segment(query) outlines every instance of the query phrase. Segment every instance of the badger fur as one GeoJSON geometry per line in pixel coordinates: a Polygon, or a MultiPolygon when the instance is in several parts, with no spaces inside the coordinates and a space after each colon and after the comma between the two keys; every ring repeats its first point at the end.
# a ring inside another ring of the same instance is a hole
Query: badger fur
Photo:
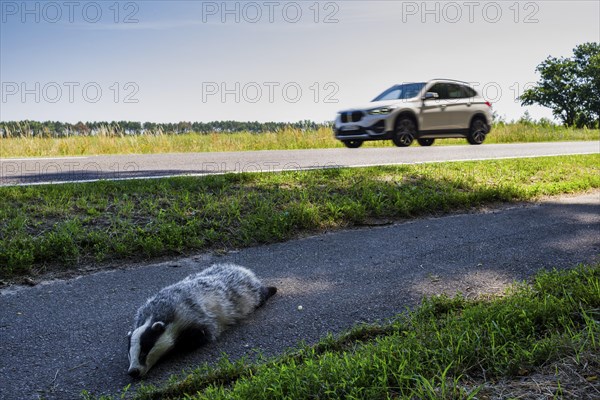
{"type": "Polygon", "coordinates": [[[133,330],[128,333],[129,341],[128,353],[130,364],[128,372],[132,377],[142,377],[162,357],[177,346],[182,344],[195,347],[216,339],[226,328],[247,316],[260,306],[270,297],[276,293],[277,288],[263,286],[254,273],[243,267],[232,264],[216,264],[199,273],[191,275],[179,282],[164,288],[157,294],[146,301],[136,314],[133,330]]]}

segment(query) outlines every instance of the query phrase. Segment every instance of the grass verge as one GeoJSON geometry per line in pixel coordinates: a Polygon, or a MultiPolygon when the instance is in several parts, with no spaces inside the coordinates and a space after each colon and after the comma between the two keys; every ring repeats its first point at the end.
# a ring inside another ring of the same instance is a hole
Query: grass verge
{"type": "Polygon", "coordinates": [[[226,249],[282,241],[302,234],[347,227],[366,225],[478,206],[491,203],[530,200],[540,196],[579,192],[600,187],[600,155],[588,155],[378,167],[354,169],[335,169],[265,174],[253,173],[203,177],[188,177],[146,180],[0,188],[0,278],[7,279],[53,271],[75,269],[84,264],[172,255],[200,249],[226,249]]]}
{"type": "MultiPolygon", "coordinates": [[[[242,151],[263,150],[283,150],[344,147],[341,143],[333,138],[333,133],[328,127],[315,130],[285,129],[279,132],[261,133],[225,133],[168,135],[170,134],[126,136],[101,135],[97,136],[75,136],[67,138],[52,138],[30,137],[0,138],[0,157],[44,157],[112,154],[141,154],[191,152],[242,151]]],[[[592,140],[600,140],[600,130],[577,129],[551,125],[546,126],[520,123],[496,124],[492,132],[486,139],[486,143],[511,143],[592,140]]],[[[465,139],[446,139],[436,141],[436,145],[467,144],[465,139]]],[[[392,146],[391,141],[365,142],[366,147],[375,147],[392,146]]]]}
{"type": "MultiPolygon", "coordinates": [[[[245,360],[231,362],[224,358],[214,367],[205,365],[180,378],[175,377],[163,387],[142,386],[132,397],[136,399],[308,399],[377,399],[400,398],[413,399],[560,398],[594,398],[600,391],[600,265],[578,267],[568,271],[543,271],[537,274],[532,284],[516,284],[503,295],[486,299],[468,300],[460,295],[450,298],[443,296],[426,299],[415,310],[398,316],[391,322],[381,325],[363,325],[337,337],[329,336],[313,346],[306,346],[270,360],[250,364],[245,360]]],[[[84,398],[94,398],[85,392],[84,398]]]]}

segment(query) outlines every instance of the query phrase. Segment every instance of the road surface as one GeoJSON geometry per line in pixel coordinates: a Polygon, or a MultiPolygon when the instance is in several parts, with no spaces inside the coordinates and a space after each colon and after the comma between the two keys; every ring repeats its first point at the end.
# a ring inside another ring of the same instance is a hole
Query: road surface
{"type": "Polygon", "coordinates": [[[395,148],[327,149],[238,152],[191,153],[169,154],[97,156],[83,157],[9,159],[0,157],[0,186],[5,185],[58,183],[80,181],[92,181],[102,179],[134,179],[186,175],[203,175],[230,172],[262,172],[333,167],[351,167],[449,161],[546,156],[552,155],[600,153],[600,143],[592,141],[586,142],[567,142],[510,144],[471,146],[447,146],[395,148]]]}
{"type": "Polygon", "coordinates": [[[8,287],[0,292],[0,398],[14,400],[43,398],[52,399],[75,399],[84,388],[96,394],[115,393],[133,381],[127,374],[126,335],[138,306],[161,288],[215,262],[235,262],[250,267],[268,284],[279,287],[279,292],[245,322],[229,331],[218,341],[190,354],[165,361],[150,371],[146,381],[157,384],[169,375],[205,362],[214,362],[223,351],[234,359],[243,355],[254,355],[256,349],[268,356],[277,354],[303,340],[311,344],[329,332],[337,333],[361,322],[381,321],[419,303],[422,296],[460,291],[470,296],[485,292],[497,292],[513,281],[525,279],[541,268],[564,268],[598,259],[600,252],[600,192],[576,197],[550,200],[536,205],[515,205],[496,210],[417,220],[388,226],[335,232],[277,244],[246,249],[220,256],[208,254],[149,265],[138,265],[25,288],[8,287]]]}

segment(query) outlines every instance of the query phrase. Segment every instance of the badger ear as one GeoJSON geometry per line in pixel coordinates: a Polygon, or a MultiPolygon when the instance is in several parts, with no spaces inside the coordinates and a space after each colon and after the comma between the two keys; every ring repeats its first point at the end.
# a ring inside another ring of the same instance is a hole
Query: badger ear
{"type": "Polygon", "coordinates": [[[159,332],[163,332],[165,329],[165,323],[160,321],[156,322],[152,325],[152,330],[159,332]]]}

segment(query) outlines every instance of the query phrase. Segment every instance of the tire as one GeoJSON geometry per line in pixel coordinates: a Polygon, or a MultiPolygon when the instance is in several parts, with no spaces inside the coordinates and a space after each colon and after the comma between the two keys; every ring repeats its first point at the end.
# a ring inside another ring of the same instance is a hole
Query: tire
{"type": "Polygon", "coordinates": [[[411,145],[414,139],[416,132],[416,125],[413,119],[406,117],[400,117],[396,122],[395,126],[395,130],[393,135],[392,140],[395,145],[399,147],[407,147],[411,145]]]}
{"type": "Polygon", "coordinates": [[[430,146],[434,144],[435,139],[431,138],[432,139],[417,139],[417,142],[422,146],[430,146]]]}
{"type": "Polygon", "coordinates": [[[486,137],[486,135],[489,130],[488,126],[485,120],[481,118],[475,118],[471,123],[468,134],[467,139],[468,143],[472,145],[479,145],[483,143],[486,137]]]}
{"type": "Polygon", "coordinates": [[[363,140],[343,140],[342,143],[348,148],[358,148],[362,146],[363,142],[363,140]]]}

